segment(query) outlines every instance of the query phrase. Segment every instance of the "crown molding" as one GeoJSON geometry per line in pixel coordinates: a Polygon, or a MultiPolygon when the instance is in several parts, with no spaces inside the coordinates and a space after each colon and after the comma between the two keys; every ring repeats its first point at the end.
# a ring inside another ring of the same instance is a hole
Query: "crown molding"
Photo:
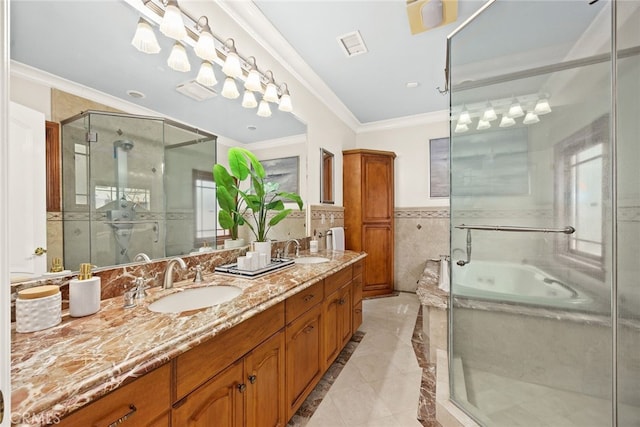
{"type": "Polygon", "coordinates": [[[306,144],[307,140],[307,134],[299,134],[285,137],[245,144],[245,146],[249,147],[252,149],[262,149],[279,147],[284,146],[290,146],[296,144],[306,144]]]}
{"type": "Polygon", "coordinates": [[[252,1],[242,0],[240,1],[216,1],[217,5],[223,10],[239,25],[263,48],[317,98],[351,129],[356,132],[362,124],[327,85],[303,59],[281,34],[277,30],[252,1]]]}
{"type": "Polygon", "coordinates": [[[356,130],[357,134],[397,129],[434,123],[449,122],[449,110],[441,110],[439,111],[433,112],[409,116],[393,119],[384,120],[363,124],[356,130]]]}

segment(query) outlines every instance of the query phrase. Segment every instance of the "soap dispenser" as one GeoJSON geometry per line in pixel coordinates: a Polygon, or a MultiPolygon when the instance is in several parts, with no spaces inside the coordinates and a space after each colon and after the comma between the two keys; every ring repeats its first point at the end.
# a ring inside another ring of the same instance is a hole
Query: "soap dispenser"
{"type": "Polygon", "coordinates": [[[81,317],[90,315],[95,313],[100,310],[101,281],[100,277],[92,277],[91,269],[92,265],[84,262],[80,267],[78,278],[70,280],[69,285],[69,312],[71,317],[81,317]]]}

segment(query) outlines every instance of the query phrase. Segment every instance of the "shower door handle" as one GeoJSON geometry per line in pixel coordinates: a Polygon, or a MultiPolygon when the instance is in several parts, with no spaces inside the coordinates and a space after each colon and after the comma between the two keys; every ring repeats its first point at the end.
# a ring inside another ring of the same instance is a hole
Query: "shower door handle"
{"type": "Polygon", "coordinates": [[[459,229],[476,230],[495,231],[518,232],[532,232],[553,233],[572,234],[576,231],[574,227],[568,226],[561,228],[545,228],[533,227],[511,226],[489,225],[470,225],[461,224],[454,227],[459,229]]]}

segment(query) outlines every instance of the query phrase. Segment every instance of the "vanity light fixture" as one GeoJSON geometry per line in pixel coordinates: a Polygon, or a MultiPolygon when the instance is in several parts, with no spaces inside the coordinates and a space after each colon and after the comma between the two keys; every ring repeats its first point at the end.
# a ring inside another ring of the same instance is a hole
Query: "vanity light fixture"
{"type": "Polygon", "coordinates": [[[226,54],[226,58],[224,63],[222,67],[222,71],[229,77],[235,78],[242,76],[242,70],[239,57],[236,50],[235,45],[235,41],[230,38],[225,41],[226,54]]]}
{"type": "MultiPolygon", "coordinates": [[[[263,72],[257,67],[255,57],[243,57],[237,50],[233,38],[222,38],[212,32],[208,17],[204,15],[197,19],[178,7],[178,0],[142,0],[142,3],[148,10],[138,22],[132,44],[139,50],[146,53],[158,53],[160,48],[152,27],[159,24],[161,33],[177,41],[172,49],[167,62],[172,69],[187,73],[191,68],[185,47],[191,46],[197,56],[203,60],[200,66],[196,77],[191,81],[208,88],[217,84],[214,68],[219,65],[226,76],[221,94],[228,99],[234,99],[240,96],[235,78],[245,81],[244,85],[248,92],[243,97],[243,107],[255,108],[257,93],[262,94],[262,100],[279,104],[279,111],[292,112],[291,98],[285,82],[276,82],[271,71],[263,72]]],[[[271,108],[267,105],[259,112],[264,118],[271,115],[271,108]]],[[[214,89],[209,89],[210,93],[215,93],[214,89]]]]}
{"type": "Polygon", "coordinates": [[[280,101],[278,109],[281,111],[286,112],[292,112],[293,110],[291,98],[289,93],[287,84],[283,83],[281,86],[281,90],[282,94],[280,98],[280,101]]]}
{"type": "Polygon", "coordinates": [[[170,38],[177,40],[182,40],[186,38],[187,34],[182,17],[181,11],[176,0],[167,0],[164,15],[160,24],[160,29],[161,33],[170,38]]]}
{"type": "Polygon", "coordinates": [[[235,79],[231,77],[226,77],[221,93],[222,96],[228,99],[235,99],[239,97],[239,92],[235,82],[235,79]]]}
{"type": "Polygon", "coordinates": [[[497,119],[497,115],[494,109],[489,102],[487,102],[487,106],[483,113],[482,118],[482,120],[490,122],[495,120],[497,119]]]}
{"type": "Polygon", "coordinates": [[[508,113],[509,117],[514,118],[520,117],[524,115],[524,111],[523,111],[522,107],[515,97],[512,103],[509,108],[508,113]]]}
{"type": "Polygon", "coordinates": [[[528,111],[523,121],[523,123],[527,125],[532,124],[534,124],[540,122],[538,115],[531,111],[528,111]]]}
{"type": "Polygon", "coordinates": [[[218,56],[215,47],[215,41],[208,22],[208,18],[205,16],[201,16],[197,23],[196,28],[200,30],[200,32],[194,51],[198,57],[204,60],[213,61],[218,56]]]}
{"type": "Polygon", "coordinates": [[[537,101],[537,102],[534,108],[534,113],[537,115],[542,115],[550,113],[552,111],[551,109],[547,98],[542,98],[537,101]]]}
{"type": "Polygon", "coordinates": [[[191,68],[184,45],[179,42],[175,42],[169,57],[167,61],[168,66],[173,69],[177,71],[183,72],[187,72],[191,70],[191,68]]]}
{"type": "Polygon", "coordinates": [[[250,68],[244,86],[247,90],[252,91],[262,91],[262,86],[259,72],[257,70],[255,57],[252,56],[248,58],[250,68]]]}
{"type": "Polygon", "coordinates": [[[245,108],[254,108],[258,106],[258,104],[254,94],[251,90],[245,89],[242,102],[242,106],[245,108]]]}
{"type": "Polygon", "coordinates": [[[208,61],[203,61],[199,70],[196,80],[200,84],[211,87],[217,85],[217,80],[214,72],[213,65],[208,61]]]}
{"type": "Polygon", "coordinates": [[[155,54],[159,53],[161,49],[151,25],[148,21],[141,17],[138,22],[135,34],[131,43],[138,51],[149,54],[155,54]]]}
{"type": "Polygon", "coordinates": [[[273,74],[269,69],[265,74],[267,79],[267,83],[264,95],[263,100],[270,102],[278,102],[278,93],[277,88],[274,81],[273,74]]]}
{"type": "Polygon", "coordinates": [[[472,123],[472,120],[470,115],[468,111],[465,106],[463,106],[463,110],[460,114],[458,121],[459,124],[467,125],[472,123]]]}
{"type": "Polygon", "coordinates": [[[272,113],[268,102],[263,98],[260,102],[257,113],[258,116],[263,117],[270,117],[272,113]]]}
{"type": "Polygon", "coordinates": [[[490,128],[491,127],[491,123],[488,121],[481,119],[478,122],[477,128],[475,129],[480,130],[485,130],[490,128]]]}
{"type": "Polygon", "coordinates": [[[500,122],[499,127],[504,128],[512,126],[516,123],[514,119],[510,117],[509,117],[508,113],[503,113],[502,118],[500,122]]]}

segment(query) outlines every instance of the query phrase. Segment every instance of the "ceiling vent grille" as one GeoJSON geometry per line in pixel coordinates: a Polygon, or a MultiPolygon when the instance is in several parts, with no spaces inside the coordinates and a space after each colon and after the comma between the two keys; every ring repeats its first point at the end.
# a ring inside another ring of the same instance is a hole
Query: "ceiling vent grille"
{"type": "Polygon", "coordinates": [[[368,52],[367,48],[359,31],[353,31],[355,32],[348,33],[338,37],[337,39],[340,45],[344,51],[347,57],[351,57],[366,53],[368,52]]]}
{"type": "Polygon", "coordinates": [[[180,84],[176,86],[176,90],[182,94],[195,100],[199,101],[203,101],[217,96],[217,92],[214,90],[203,85],[194,80],[193,80],[180,84]]]}

